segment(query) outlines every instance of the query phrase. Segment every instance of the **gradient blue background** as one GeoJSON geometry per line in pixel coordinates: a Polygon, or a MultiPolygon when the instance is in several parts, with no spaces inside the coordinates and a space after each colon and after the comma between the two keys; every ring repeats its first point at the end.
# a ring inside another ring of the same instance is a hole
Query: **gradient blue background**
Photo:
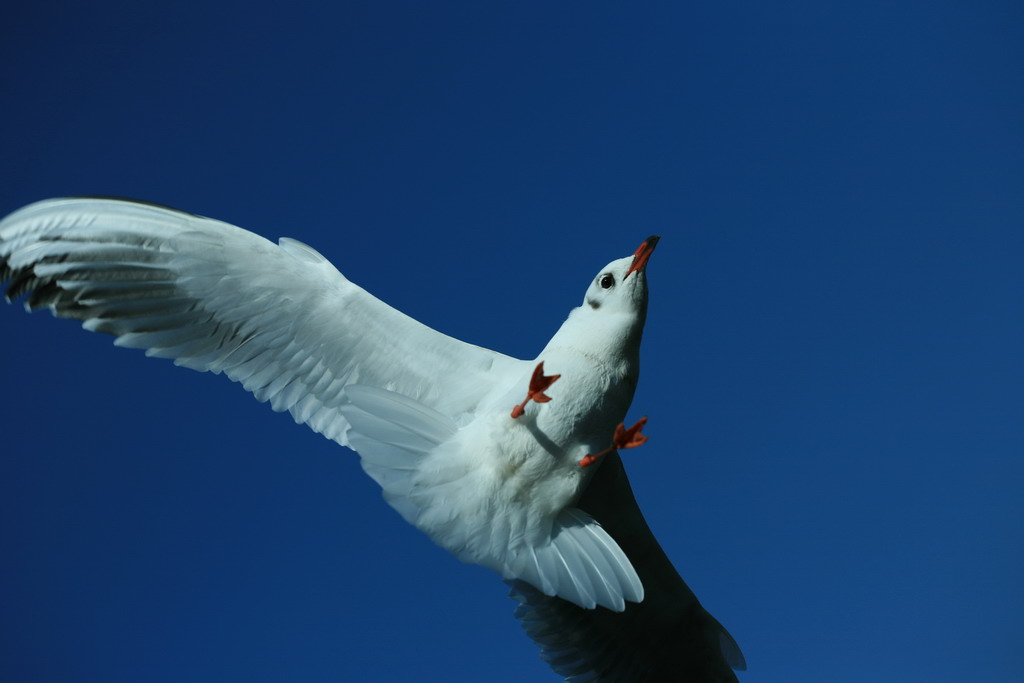
{"type": "MultiPolygon", "coordinates": [[[[343,2],[327,4],[41,2],[8,7],[0,32],[0,213],[51,195],[106,194],[143,198],[232,222],[272,238],[289,235],[316,246],[349,277],[387,302],[447,334],[520,357],[534,357],[605,262],[628,254],[650,233],[664,236],[650,266],[651,306],[643,352],[644,374],[630,417],[650,416],[648,445],[624,457],[640,502],[666,550],[704,603],[737,637],[751,666],[742,683],[1023,681],[1024,365],[1024,7],[1018,2],[720,2],[703,4],[343,2]]],[[[498,576],[457,562],[388,509],[352,454],[258,404],[235,384],[124,351],[66,321],[2,306],[0,323],[0,678],[7,681],[556,681],[515,621],[498,576]]]]}

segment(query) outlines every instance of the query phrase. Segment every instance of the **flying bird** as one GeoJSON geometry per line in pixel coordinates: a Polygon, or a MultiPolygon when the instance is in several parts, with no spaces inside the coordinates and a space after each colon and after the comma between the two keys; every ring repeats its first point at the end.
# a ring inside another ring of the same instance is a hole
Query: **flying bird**
{"type": "Polygon", "coordinates": [[[46,307],[59,317],[79,319],[85,329],[115,335],[115,345],[136,348],[194,370],[222,373],[279,411],[359,454],[363,469],[381,486],[385,500],[408,521],[461,560],[493,569],[510,585],[517,616],[554,671],[570,681],[653,681],[734,682],[746,663],[733,638],[700,604],[657,544],[634,499],[618,451],[643,445],[645,417],[627,428],[625,420],[639,378],[639,351],[648,302],[646,269],[659,237],[648,237],[632,255],[612,261],[590,283],[582,301],[534,360],[520,360],[448,337],[391,308],[345,278],[325,257],[301,242],[283,237],[276,244],[237,226],[148,203],[106,198],[65,198],[33,203],[0,220],[0,282],[7,281],[7,301],[22,297],[28,310],[46,307]]]}

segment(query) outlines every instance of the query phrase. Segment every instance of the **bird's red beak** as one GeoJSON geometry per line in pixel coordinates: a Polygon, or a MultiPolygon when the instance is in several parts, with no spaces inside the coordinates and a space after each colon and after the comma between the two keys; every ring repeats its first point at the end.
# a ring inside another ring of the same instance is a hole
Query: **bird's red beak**
{"type": "Polygon", "coordinates": [[[642,271],[646,266],[648,260],[660,238],[661,237],[656,235],[648,238],[639,246],[634,255],[634,258],[624,278],[625,279],[635,271],[642,271]]]}

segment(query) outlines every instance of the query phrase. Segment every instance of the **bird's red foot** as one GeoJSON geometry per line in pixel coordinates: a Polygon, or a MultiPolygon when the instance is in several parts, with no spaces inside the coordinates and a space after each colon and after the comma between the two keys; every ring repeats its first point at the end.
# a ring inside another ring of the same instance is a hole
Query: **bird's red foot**
{"type": "Polygon", "coordinates": [[[627,430],[622,422],[616,428],[613,437],[613,445],[595,454],[588,454],[578,462],[580,467],[587,467],[614,450],[622,450],[637,447],[645,443],[648,437],[640,432],[648,419],[645,415],[627,430]]]}
{"type": "Polygon", "coordinates": [[[552,399],[542,392],[546,391],[561,375],[544,376],[543,371],[543,361],[541,361],[535,369],[531,378],[526,398],[512,409],[511,418],[517,418],[525,413],[525,406],[531,399],[538,403],[546,403],[552,399]]]}

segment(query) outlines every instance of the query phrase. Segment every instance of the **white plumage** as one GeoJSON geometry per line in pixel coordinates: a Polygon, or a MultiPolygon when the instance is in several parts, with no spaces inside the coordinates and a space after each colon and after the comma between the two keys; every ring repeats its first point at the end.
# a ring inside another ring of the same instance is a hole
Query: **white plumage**
{"type": "MultiPolygon", "coordinates": [[[[43,201],[21,209],[0,222],[0,280],[9,280],[8,299],[26,295],[26,308],[48,307],[58,316],[80,319],[86,329],[113,334],[117,345],[138,348],[192,369],[225,374],[274,408],[360,454],[363,468],[382,487],[386,501],[408,520],[462,560],[492,568],[517,587],[524,618],[541,614],[540,599],[562,599],[585,611],[599,606],[618,613],[643,600],[650,557],[632,559],[594,516],[577,505],[600,466],[581,467],[585,456],[613,450],[615,428],[625,419],[639,375],[639,346],[647,309],[646,263],[657,238],[646,241],[635,255],[608,263],[591,284],[583,300],[534,361],[519,360],[447,337],[407,317],[350,282],[313,248],[286,238],[275,244],[233,225],[149,204],[111,199],[80,198],[43,201]],[[534,392],[539,364],[559,381],[534,392]],[[518,404],[526,406],[515,418],[510,410],[518,404]]],[[[629,532],[650,536],[645,524],[629,532]]],[[[531,634],[544,648],[550,645],[533,630],[531,634]]],[[[743,665],[737,648],[729,661],[743,665]]],[[[709,615],[714,633],[725,633],[709,615]]],[[[566,675],[584,675],[565,665],[566,675]]]]}

